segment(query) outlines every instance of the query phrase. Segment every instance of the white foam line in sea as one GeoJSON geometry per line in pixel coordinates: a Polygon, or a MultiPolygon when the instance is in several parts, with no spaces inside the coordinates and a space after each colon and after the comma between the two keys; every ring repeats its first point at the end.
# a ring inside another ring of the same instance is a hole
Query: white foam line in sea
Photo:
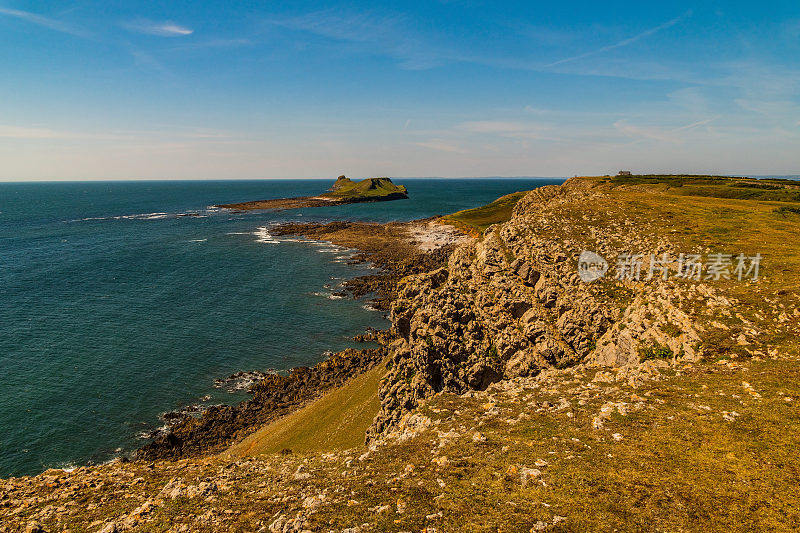
{"type": "Polygon", "coordinates": [[[212,211],[201,212],[193,211],[188,212],[172,213],[162,212],[142,213],[136,214],[112,216],[98,217],[89,217],[78,219],[70,220],[70,222],[96,221],[115,220],[159,220],[169,218],[207,218],[212,211]]]}
{"type": "Polygon", "coordinates": [[[347,251],[348,249],[344,247],[335,244],[327,241],[317,241],[316,243],[318,248],[316,252],[323,253],[335,253],[340,254],[347,251]]]}
{"type": "Polygon", "coordinates": [[[69,473],[74,471],[77,467],[78,466],[73,463],[68,463],[62,466],[57,466],[54,468],[61,470],[66,473],[69,473]]]}
{"type": "Polygon", "coordinates": [[[73,220],[73,222],[88,221],[117,220],[131,220],[140,219],[149,220],[159,218],[165,218],[169,213],[143,213],[141,214],[126,215],[102,217],[90,217],[73,220]]]}
{"type": "Polygon", "coordinates": [[[312,293],[314,296],[323,297],[332,300],[336,300],[344,298],[344,296],[335,294],[328,292],[316,292],[312,293]]]}
{"type": "Polygon", "coordinates": [[[257,237],[256,242],[260,243],[271,244],[277,244],[281,242],[275,239],[268,231],[268,229],[265,225],[265,227],[260,227],[252,234],[257,237]]]}
{"type": "Polygon", "coordinates": [[[313,244],[317,242],[315,241],[306,239],[298,238],[284,238],[280,240],[283,242],[301,243],[308,244],[313,244]]]}

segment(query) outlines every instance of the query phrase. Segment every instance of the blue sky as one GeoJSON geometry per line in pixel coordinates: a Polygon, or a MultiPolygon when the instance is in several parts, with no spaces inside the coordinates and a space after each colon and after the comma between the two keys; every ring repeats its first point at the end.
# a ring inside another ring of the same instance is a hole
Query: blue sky
{"type": "Polygon", "coordinates": [[[575,175],[618,171],[800,174],[800,2],[501,2],[491,1],[367,2],[141,1],[71,2],[0,0],[0,179],[252,178],[265,177],[398,176],[575,175]]]}

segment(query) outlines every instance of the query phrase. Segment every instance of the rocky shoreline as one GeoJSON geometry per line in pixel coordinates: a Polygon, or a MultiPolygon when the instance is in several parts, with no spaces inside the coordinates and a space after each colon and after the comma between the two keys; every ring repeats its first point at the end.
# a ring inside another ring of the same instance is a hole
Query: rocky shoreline
{"type": "Polygon", "coordinates": [[[249,392],[252,398],[234,406],[211,406],[198,417],[185,416],[165,434],[139,449],[135,455],[136,459],[145,460],[176,459],[210,454],[222,451],[229,444],[243,437],[256,428],[292,412],[320,396],[324,391],[342,384],[350,378],[368,370],[385,358],[385,348],[359,350],[349,349],[336,353],[313,367],[298,367],[291,369],[288,375],[270,374],[250,387],[249,392]]]}
{"type": "MultiPolygon", "coordinates": [[[[318,398],[326,391],[341,385],[349,379],[369,370],[387,356],[386,346],[395,338],[392,332],[371,329],[354,337],[354,342],[375,342],[379,348],[348,349],[331,355],[313,367],[295,367],[286,376],[273,371],[238,372],[226,378],[215,380],[215,387],[236,391],[246,390],[253,397],[236,405],[190,405],[162,416],[165,425],[143,436],[155,439],[135,452],[134,457],[142,460],[175,459],[218,452],[255,429],[292,412],[318,398]]],[[[284,224],[271,229],[273,235],[296,235],[358,249],[359,253],[351,261],[355,263],[370,263],[380,268],[378,272],[344,281],[343,294],[357,298],[371,297],[370,304],[378,310],[388,311],[396,296],[397,283],[405,276],[434,270],[445,264],[455,245],[446,236],[458,241],[459,233],[446,227],[434,232],[435,246],[419,240],[433,219],[412,222],[383,224],[352,222],[333,222],[326,224],[284,224]]]]}
{"type": "Polygon", "coordinates": [[[365,222],[337,221],[328,223],[287,223],[269,229],[274,236],[296,235],[316,240],[326,241],[359,251],[351,260],[352,263],[371,263],[380,270],[376,273],[357,277],[343,282],[343,293],[356,298],[370,297],[370,304],[376,309],[387,312],[396,296],[396,286],[403,277],[436,269],[444,265],[457,244],[466,238],[463,233],[449,226],[436,223],[436,217],[408,222],[373,223],[365,222]]]}

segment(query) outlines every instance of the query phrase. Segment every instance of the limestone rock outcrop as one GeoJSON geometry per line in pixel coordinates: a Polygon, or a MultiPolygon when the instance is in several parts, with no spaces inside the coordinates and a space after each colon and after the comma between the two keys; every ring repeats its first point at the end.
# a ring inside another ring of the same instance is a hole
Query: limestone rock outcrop
{"type": "Polygon", "coordinates": [[[534,375],[547,368],[561,368],[579,364],[619,366],[636,364],[652,355],[674,359],[698,357],[699,327],[681,307],[681,302],[691,298],[691,291],[711,290],[707,287],[679,287],[657,278],[648,281],[604,280],[586,284],[578,275],[577,258],[589,244],[600,254],[610,254],[616,249],[670,250],[670,243],[658,241],[641,228],[604,226],[602,220],[582,220],[581,206],[597,200],[608,192],[593,189],[579,180],[571,180],[562,186],[549,186],[533,190],[516,205],[510,221],[487,228],[482,238],[462,245],[453,252],[446,267],[401,280],[391,314],[394,332],[398,338],[389,348],[389,372],[380,390],[381,410],[370,429],[368,440],[391,428],[424,399],[442,391],[461,394],[469,390],[481,390],[502,379],[534,375]]]}

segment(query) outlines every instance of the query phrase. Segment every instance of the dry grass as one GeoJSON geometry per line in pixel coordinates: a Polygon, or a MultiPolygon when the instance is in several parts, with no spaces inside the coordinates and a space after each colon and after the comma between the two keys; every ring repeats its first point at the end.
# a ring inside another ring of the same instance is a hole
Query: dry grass
{"type": "MultiPolygon", "coordinates": [[[[620,185],[609,183],[607,178],[583,178],[610,194],[582,202],[566,203],[554,209],[552,214],[562,222],[547,237],[555,239],[570,239],[589,250],[594,249],[595,244],[590,227],[606,231],[620,243],[616,253],[628,251],[642,254],[647,258],[659,244],[670,243],[677,252],[709,254],[713,253],[762,255],[758,282],[734,279],[702,280],[738,302],[733,314],[761,332],[760,338],[766,349],[779,347],[782,353],[797,354],[800,350],[796,327],[797,317],[779,320],[784,312],[791,313],[800,295],[800,217],[781,208],[787,205],[782,202],[687,195],[681,192],[691,186],[688,182],[681,187],[670,186],[662,179],[657,182],[620,185]],[[644,235],[649,244],[647,249],[626,250],[626,236],[644,235]]],[[[712,322],[709,311],[699,310],[701,321],[712,322]]],[[[606,283],[609,291],[619,290],[620,284],[606,283]]],[[[724,316],[715,316],[714,320],[731,325],[724,316]]],[[[677,283],[696,283],[691,280],[677,283]]],[[[614,256],[606,258],[613,262],[614,256]]]]}
{"type": "Polygon", "coordinates": [[[800,525],[800,500],[794,488],[800,479],[799,445],[793,437],[799,429],[800,364],[796,361],[754,361],[741,371],[708,363],[637,390],[618,384],[601,385],[581,406],[570,392],[580,384],[588,383],[589,376],[511,398],[500,395],[470,399],[444,395],[429,403],[422,411],[440,424],[412,442],[394,445],[371,457],[363,472],[345,486],[358,504],[327,507],[319,517],[320,523],[346,528],[366,520],[368,508],[389,502],[392,511],[369,520],[380,531],[420,530],[432,526],[451,531],[528,531],[540,521],[549,524],[547,531],[735,531],[796,530],[800,525]],[[639,394],[645,406],[623,416],[616,412],[601,430],[593,428],[592,420],[606,400],[634,403],[639,394]],[[539,469],[541,476],[522,486],[522,467],[539,469]],[[569,398],[572,406],[558,411],[542,406],[559,403],[561,398],[569,398]],[[394,510],[396,502],[410,502],[408,510],[400,516],[394,510]],[[756,399],[742,387],[745,379],[761,397],[756,399]],[[435,432],[453,432],[462,436],[441,440],[435,432]],[[439,466],[430,459],[446,455],[447,466],[439,466]],[[478,443],[471,437],[478,430],[487,440],[478,443]],[[724,420],[724,413],[735,413],[733,421],[724,420]]]}

